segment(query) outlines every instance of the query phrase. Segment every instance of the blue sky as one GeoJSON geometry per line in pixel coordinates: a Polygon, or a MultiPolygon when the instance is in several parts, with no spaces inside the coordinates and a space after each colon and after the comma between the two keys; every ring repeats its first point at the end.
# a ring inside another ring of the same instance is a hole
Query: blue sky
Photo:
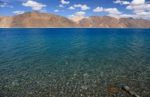
{"type": "Polygon", "coordinates": [[[34,11],[39,11],[49,13],[51,13],[67,17],[72,18],[78,19],[90,16],[102,16],[104,15],[116,17],[127,17],[140,18],[149,19],[150,17],[150,7],[149,0],[0,0],[0,15],[3,16],[8,16],[12,15],[21,14],[25,12],[34,11]]]}

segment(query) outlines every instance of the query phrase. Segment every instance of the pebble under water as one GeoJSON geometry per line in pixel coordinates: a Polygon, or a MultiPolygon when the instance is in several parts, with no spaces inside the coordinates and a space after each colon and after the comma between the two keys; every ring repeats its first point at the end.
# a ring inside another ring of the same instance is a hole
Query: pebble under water
{"type": "Polygon", "coordinates": [[[131,90],[135,92],[142,97],[150,97],[150,29],[56,29],[21,29],[18,28],[14,29],[0,29],[0,97],[132,97],[127,93],[123,91],[120,87],[124,85],[130,87],[131,90]]]}

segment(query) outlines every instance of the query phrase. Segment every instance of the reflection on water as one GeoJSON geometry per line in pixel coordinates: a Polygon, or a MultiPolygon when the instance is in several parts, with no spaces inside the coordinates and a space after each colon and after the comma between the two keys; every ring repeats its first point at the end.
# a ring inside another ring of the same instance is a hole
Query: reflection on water
{"type": "Polygon", "coordinates": [[[128,97],[129,95],[119,89],[121,85],[126,85],[130,87],[135,92],[143,97],[149,97],[150,93],[150,51],[150,36],[149,29],[0,29],[0,93],[0,97],[128,97]]]}

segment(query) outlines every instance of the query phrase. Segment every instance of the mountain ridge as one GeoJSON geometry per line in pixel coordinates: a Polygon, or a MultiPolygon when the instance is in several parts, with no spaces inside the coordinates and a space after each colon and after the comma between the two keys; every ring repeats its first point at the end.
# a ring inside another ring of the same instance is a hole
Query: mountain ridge
{"type": "Polygon", "coordinates": [[[26,13],[18,15],[12,16],[0,16],[0,28],[35,28],[45,28],[58,27],[63,28],[70,27],[77,28],[75,27],[92,28],[150,28],[150,20],[139,19],[127,18],[118,18],[107,16],[91,16],[87,18],[83,18],[83,19],[77,22],[74,21],[68,18],[61,16],[47,13],[35,12],[26,12],[26,13]]]}

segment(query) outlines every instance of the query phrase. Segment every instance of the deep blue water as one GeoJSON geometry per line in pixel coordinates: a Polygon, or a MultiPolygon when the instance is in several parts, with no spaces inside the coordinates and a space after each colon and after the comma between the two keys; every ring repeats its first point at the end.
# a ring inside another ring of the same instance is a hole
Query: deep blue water
{"type": "Polygon", "coordinates": [[[129,97],[126,93],[120,91],[114,94],[109,91],[109,86],[114,86],[127,85],[134,91],[138,94],[143,97],[150,97],[150,29],[0,29],[0,97],[129,97]]]}

